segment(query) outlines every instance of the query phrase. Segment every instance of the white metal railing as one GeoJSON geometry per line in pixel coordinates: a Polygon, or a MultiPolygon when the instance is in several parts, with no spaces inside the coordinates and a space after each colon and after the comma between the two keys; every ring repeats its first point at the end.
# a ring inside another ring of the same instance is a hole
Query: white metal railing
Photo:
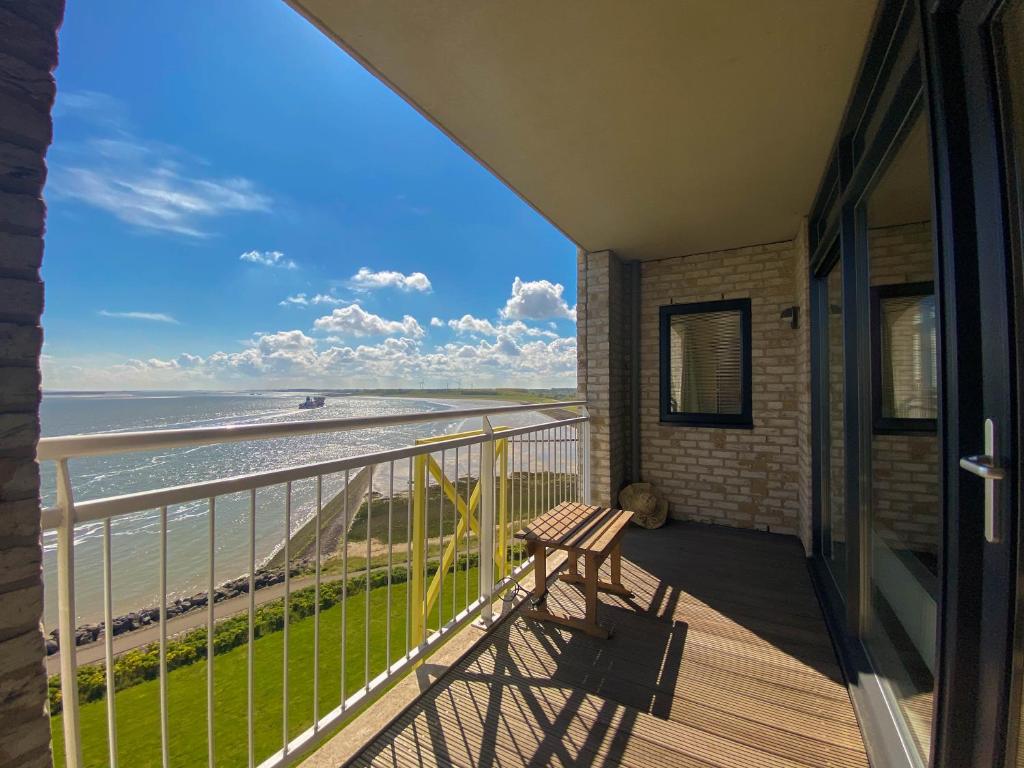
{"type": "Polygon", "coordinates": [[[107,760],[116,767],[118,759],[111,539],[111,520],[134,513],[159,510],[159,644],[160,760],[167,767],[173,750],[168,711],[168,507],[205,500],[208,520],[207,580],[206,627],[206,701],[207,761],[213,767],[218,756],[214,735],[215,693],[215,558],[218,540],[216,521],[217,498],[233,494],[248,494],[248,617],[246,679],[246,761],[249,767],[290,765],[313,746],[323,732],[348,720],[380,695],[394,679],[419,663],[454,631],[477,616],[489,625],[495,596],[523,574],[533,563],[512,547],[511,535],[534,515],[562,500],[590,500],[589,420],[583,400],[549,404],[504,406],[378,417],[44,438],[39,442],[38,459],[56,463],[57,504],[42,511],[43,529],[57,531],[57,587],[61,692],[65,761],[70,768],[83,764],[77,668],[75,586],[75,529],[85,523],[101,522],[107,760]],[[481,419],[481,430],[422,440],[403,448],[76,503],[70,461],[83,457],[363,429],[476,417],[481,419]],[[257,495],[282,488],[284,588],[281,748],[269,755],[258,754],[255,735],[256,535],[257,495]],[[292,589],[293,483],[315,482],[312,708],[307,728],[289,738],[289,653],[292,589]],[[323,552],[321,537],[325,478],[343,478],[343,490],[334,498],[343,504],[341,532],[341,642],[336,648],[323,647],[320,628],[323,552]],[[363,684],[350,693],[347,678],[350,558],[349,529],[366,499],[363,628],[363,684]],[[386,554],[385,637],[371,637],[371,576],[374,571],[372,517],[376,512],[374,480],[382,474],[386,488],[386,554]],[[337,707],[320,712],[321,661],[324,653],[340,653],[340,693],[337,707]],[[578,407],[580,416],[515,428],[492,427],[491,420],[506,414],[578,407]],[[396,638],[392,620],[395,565],[404,566],[405,591],[404,629],[396,638]],[[365,470],[369,486],[349,496],[350,479],[365,470]],[[384,643],[384,668],[371,664],[371,644],[384,643]],[[405,496],[396,496],[396,465],[405,477],[405,496]],[[478,577],[474,590],[469,575],[471,559],[476,558],[478,577]],[[445,532],[445,504],[451,509],[452,530],[445,532]],[[394,534],[402,532],[403,504],[405,545],[395,545],[394,534]],[[446,576],[451,596],[450,615],[445,615],[446,576]],[[431,561],[437,559],[429,586],[431,561]],[[458,596],[460,567],[463,595],[458,596]]]}

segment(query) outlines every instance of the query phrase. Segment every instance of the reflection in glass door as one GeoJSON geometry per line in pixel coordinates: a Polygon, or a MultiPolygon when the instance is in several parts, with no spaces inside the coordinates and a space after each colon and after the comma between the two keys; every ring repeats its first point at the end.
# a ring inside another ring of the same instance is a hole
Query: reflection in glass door
{"type": "Polygon", "coordinates": [[[824,549],[836,584],[841,595],[845,593],[846,579],[845,455],[845,436],[842,262],[841,257],[836,259],[828,274],[822,281],[826,316],[824,368],[825,394],[827,405],[824,474],[824,518],[826,522],[824,549]]]}
{"type": "Polygon", "coordinates": [[[937,429],[938,389],[930,169],[926,115],[920,111],[867,198],[865,243],[868,262],[871,333],[872,363],[871,514],[869,524],[870,544],[865,560],[869,592],[864,641],[877,671],[902,716],[906,741],[914,745],[924,764],[928,761],[931,738],[939,583],[938,561],[941,513],[940,458],[937,429]]]}

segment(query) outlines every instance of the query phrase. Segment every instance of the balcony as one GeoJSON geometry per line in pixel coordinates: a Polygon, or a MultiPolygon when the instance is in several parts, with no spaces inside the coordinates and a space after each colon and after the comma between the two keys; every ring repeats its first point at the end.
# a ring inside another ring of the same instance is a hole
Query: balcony
{"type": "MultiPolygon", "coordinates": [[[[866,766],[860,731],[807,572],[802,550],[794,538],[687,523],[626,534],[622,577],[636,597],[601,596],[599,619],[614,632],[609,641],[526,619],[514,611],[532,563],[510,535],[556,502],[589,498],[589,418],[581,401],[387,417],[43,439],[39,457],[57,464],[58,505],[43,510],[43,529],[56,531],[59,638],[76,637],[75,654],[63,647],[47,660],[62,710],[55,718],[55,744],[67,765],[290,765],[318,750],[309,763],[394,765],[587,764],[866,766]],[[420,439],[407,448],[76,503],[72,462],[87,456],[384,428],[453,418],[480,419],[480,429],[420,439]],[[145,510],[157,510],[159,550],[152,567],[158,579],[158,603],[141,627],[114,615],[112,524],[145,510]],[[174,509],[184,504],[205,518],[205,593],[183,602],[173,580],[174,509]],[[75,530],[85,525],[103,526],[101,574],[76,573],[75,530]],[[94,636],[76,626],[76,593],[89,577],[101,586],[104,618],[94,636]],[[470,650],[416,697],[410,671],[438,669],[435,651],[450,641],[470,650]],[[247,552],[246,574],[225,584],[216,579],[218,554],[233,547],[247,552]],[[268,557],[256,522],[269,514],[291,533],[268,557]],[[504,417],[551,408],[558,419],[508,428],[499,425],[504,417]],[[153,663],[146,681],[131,680],[120,660],[148,652],[153,663]],[[235,541],[217,525],[225,513],[242,515],[248,536],[235,541]],[[305,486],[314,514],[302,527],[294,519],[305,486]],[[388,724],[380,713],[401,712],[388,724]],[[299,550],[313,553],[299,567],[299,550]],[[356,717],[360,726],[337,732],[356,717]],[[140,734],[138,720],[154,725],[140,734]]],[[[555,580],[548,600],[553,608],[579,614],[584,600],[578,588],[555,580]]]]}
{"type": "MultiPolygon", "coordinates": [[[[632,601],[602,593],[600,619],[614,631],[607,642],[552,625],[533,622],[513,613],[366,745],[350,751],[329,744],[311,764],[336,766],[349,757],[352,765],[396,766],[565,765],[710,766],[868,766],[858,724],[813,591],[799,543],[789,538],[691,523],[672,523],[658,531],[630,530],[623,547],[623,579],[637,595],[632,601]]],[[[582,595],[577,588],[555,580],[548,600],[565,611],[582,612],[582,595]]]]}

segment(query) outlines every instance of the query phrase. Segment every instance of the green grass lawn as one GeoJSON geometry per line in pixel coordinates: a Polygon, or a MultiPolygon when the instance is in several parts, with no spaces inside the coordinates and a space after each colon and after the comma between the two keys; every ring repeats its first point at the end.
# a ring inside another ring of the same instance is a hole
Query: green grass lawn
{"type": "MultiPolygon", "coordinates": [[[[207,763],[206,660],[173,670],[168,675],[168,709],[170,764],[177,766],[192,766],[207,763]]],[[[247,764],[247,644],[214,657],[215,688],[214,727],[217,765],[229,766],[247,764]]],[[[116,693],[118,754],[121,766],[157,766],[161,763],[159,680],[151,680],[116,693]]],[[[253,645],[255,656],[255,751],[257,763],[282,747],[283,634],[280,630],[258,639],[253,645]]],[[[345,657],[345,688],[350,696],[365,684],[364,634],[367,593],[369,597],[370,635],[369,675],[371,679],[387,667],[386,619],[387,613],[387,588],[379,588],[355,594],[343,603],[348,617],[345,657]]],[[[310,617],[289,624],[289,658],[288,735],[291,739],[313,724],[314,619],[310,617]]],[[[341,694],[341,623],[342,603],[320,612],[319,716],[339,705],[341,694]]],[[[84,766],[108,766],[107,703],[102,699],[80,706],[84,766]]],[[[440,620],[448,621],[465,606],[467,579],[469,600],[476,600],[478,579],[476,567],[445,576],[441,608],[433,610],[428,625],[435,630],[440,620]]],[[[391,662],[405,654],[406,583],[392,586],[391,625],[391,662]]],[[[59,714],[51,719],[55,765],[64,762],[62,719],[59,714]]]]}

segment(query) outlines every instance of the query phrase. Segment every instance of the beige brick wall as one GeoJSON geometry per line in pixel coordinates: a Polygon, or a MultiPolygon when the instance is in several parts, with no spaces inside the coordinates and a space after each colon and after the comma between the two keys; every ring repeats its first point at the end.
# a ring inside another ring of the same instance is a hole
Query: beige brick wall
{"type": "MultiPolygon", "coordinates": [[[[940,534],[940,461],[937,434],[913,435],[874,435],[872,442],[872,504],[876,530],[896,547],[905,547],[937,555],[940,534]]],[[[874,286],[934,280],[934,258],[931,221],[874,229],[869,232],[870,284],[874,286]]]]}
{"type": "Polygon", "coordinates": [[[641,309],[640,332],[642,474],[669,498],[672,517],[798,535],[809,531],[809,490],[801,476],[801,450],[809,463],[809,449],[801,444],[801,429],[809,425],[809,409],[801,421],[801,407],[809,408],[805,365],[801,362],[802,332],[791,329],[788,321],[780,318],[781,311],[797,303],[801,291],[794,277],[798,268],[797,245],[786,242],[645,262],[641,265],[641,309]],[[752,387],[753,429],[720,429],[664,424],[659,422],[659,307],[667,304],[697,302],[750,297],[752,317],[752,387]]]}
{"type": "Polygon", "coordinates": [[[628,274],[621,260],[611,251],[588,253],[580,251],[578,255],[578,293],[577,316],[578,352],[578,395],[587,400],[591,419],[591,490],[594,503],[612,505],[627,478],[630,449],[630,302],[628,274]]]}
{"type": "Polygon", "coordinates": [[[52,136],[51,110],[56,88],[51,74],[57,59],[56,31],[63,17],[63,0],[0,0],[0,765],[30,767],[51,765],[49,718],[46,712],[46,682],[41,628],[42,602],[39,476],[35,453],[39,430],[41,328],[43,289],[38,273],[42,256],[45,209],[41,196],[46,170],[44,157],[52,136]]]}

